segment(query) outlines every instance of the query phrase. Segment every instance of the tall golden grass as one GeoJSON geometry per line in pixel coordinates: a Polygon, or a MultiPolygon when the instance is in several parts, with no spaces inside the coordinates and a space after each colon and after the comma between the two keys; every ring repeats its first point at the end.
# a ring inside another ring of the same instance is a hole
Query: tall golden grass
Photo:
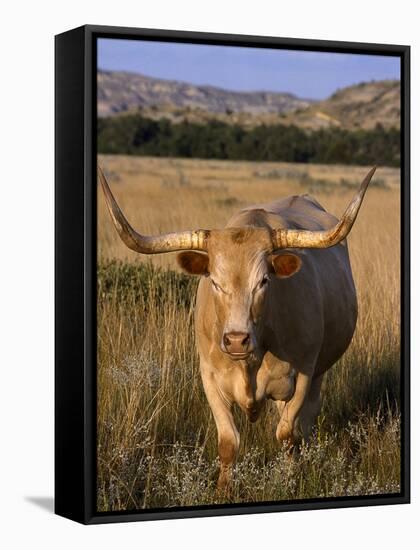
{"type": "MultiPolygon", "coordinates": [[[[215,426],[201,386],[193,333],[194,292],[198,281],[178,273],[173,254],[146,258],[132,253],[119,241],[99,190],[98,207],[98,510],[107,511],[219,503],[215,488],[217,461],[215,426]]],[[[255,426],[235,411],[242,441],[230,501],[246,502],[399,492],[400,482],[400,422],[399,411],[400,347],[400,263],[399,171],[379,168],[348,241],[359,303],[359,317],[356,333],[347,353],[327,374],[323,390],[324,402],[312,443],[291,456],[278,446],[274,436],[278,413],[270,403],[255,426]]],[[[264,202],[287,195],[310,192],[331,212],[339,217],[368,169],[356,167],[210,161],[101,156],[99,162],[104,167],[116,197],[131,223],[147,234],[184,229],[222,227],[235,211],[249,204],[264,202]]]]}

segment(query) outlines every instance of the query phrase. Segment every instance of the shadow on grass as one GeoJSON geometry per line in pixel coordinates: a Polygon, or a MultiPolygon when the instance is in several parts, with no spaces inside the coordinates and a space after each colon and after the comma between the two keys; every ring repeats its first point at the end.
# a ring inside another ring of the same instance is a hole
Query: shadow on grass
{"type": "Polygon", "coordinates": [[[327,418],[331,419],[336,428],[345,426],[349,421],[353,421],[362,414],[369,415],[374,414],[378,411],[398,413],[400,408],[400,365],[399,358],[395,353],[371,361],[369,365],[355,364],[349,369],[339,364],[335,365],[328,374],[324,390],[324,403],[322,413],[327,418]]]}

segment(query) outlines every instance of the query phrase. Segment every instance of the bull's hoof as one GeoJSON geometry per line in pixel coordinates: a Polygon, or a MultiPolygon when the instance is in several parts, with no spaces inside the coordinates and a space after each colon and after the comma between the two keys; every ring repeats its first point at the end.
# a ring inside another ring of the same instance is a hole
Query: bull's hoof
{"type": "Polygon", "coordinates": [[[278,441],[278,442],[289,441],[293,441],[293,426],[291,426],[289,422],[285,421],[280,421],[280,422],[277,427],[276,433],[276,437],[278,441]]]}
{"type": "Polygon", "coordinates": [[[258,419],[260,411],[256,408],[247,408],[246,411],[248,418],[251,423],[255,423],[258,419]]]}
{"type": "Polygon", "coordinates": [[[218,496],[225,499],[230,497],[231,493],[231,472],[221,471],[218,478],[217,485],[217,492],[218,496]]]}
{"type": "Polygon", "coordinates": [[[232,491],[231,484],[229,483],[219,483],[218,481],[216,489],[216,499],[221,502],[224,503],[222,502],[230,501],[232,495],[232,491]]]}

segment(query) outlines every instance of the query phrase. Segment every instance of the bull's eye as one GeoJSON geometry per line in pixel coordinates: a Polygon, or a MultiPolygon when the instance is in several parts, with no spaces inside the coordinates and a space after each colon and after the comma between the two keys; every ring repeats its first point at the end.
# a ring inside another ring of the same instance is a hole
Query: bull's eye
{"type": "Polygon", "coordinates": [[[211,278],[212,285],[215,290],[219,292],[223,292],[222,288],[212,279],[211,278]]]}
{"type": "Polygon", "coordinates": [[[258,289],[260,289],[264,287],[268,282],[269,278],[268,279],[268,275],[264,275],[264,277],[263,277],[258,285],[258,289]]]}

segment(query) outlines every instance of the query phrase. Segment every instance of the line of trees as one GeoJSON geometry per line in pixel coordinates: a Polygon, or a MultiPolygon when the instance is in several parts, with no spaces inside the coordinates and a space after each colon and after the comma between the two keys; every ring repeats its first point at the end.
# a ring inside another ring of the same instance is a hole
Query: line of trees
{"type": "Polygon", "coordinates": [[[203,124],[184,122],[175,125],[165,118],[158,120],[148,119],[139,114],[98,119],[98,153],[213,159],[326,163],[337,163],[363,165],[379,164],[389,166],[400,166],[400,132],[396,129],[386,129],[378,124],[375,129],[350,131],[336,128],[325,129],[309,132],[295,126],[273,125],[260,125],[248,131],[237,125],[231,125],[218,121],[213,121],[203,124]]]}

